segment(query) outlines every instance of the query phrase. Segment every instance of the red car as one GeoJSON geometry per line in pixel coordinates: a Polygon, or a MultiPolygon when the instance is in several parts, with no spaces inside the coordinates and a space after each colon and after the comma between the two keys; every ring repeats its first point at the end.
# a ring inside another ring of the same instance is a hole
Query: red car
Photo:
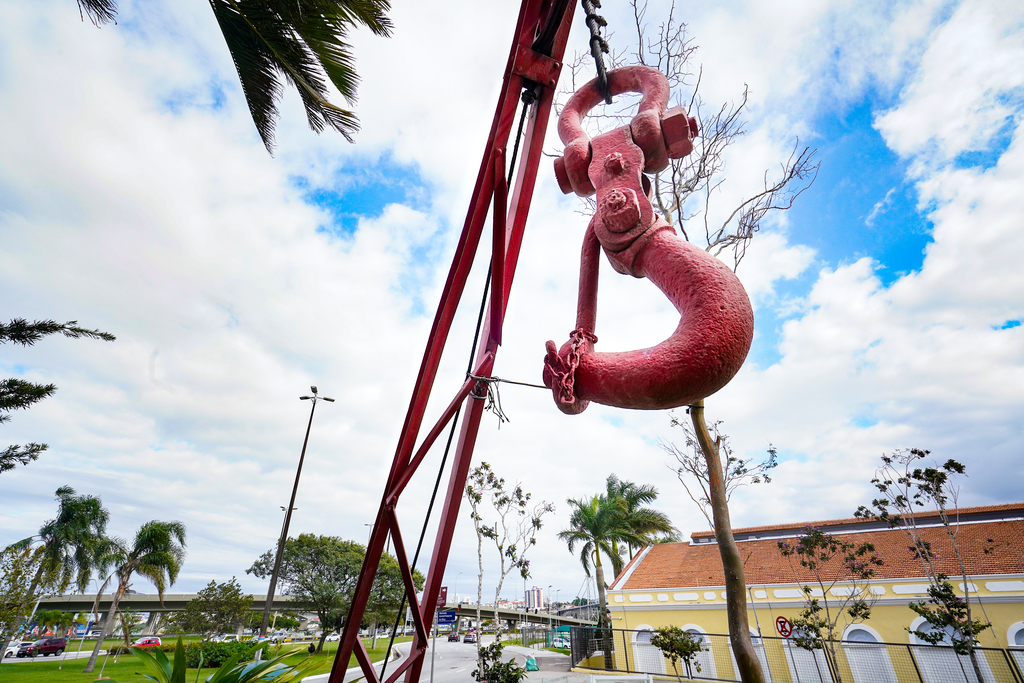
{"type": "Polygon", "coordinates": [[[46,656],[53,654],[58,656],[62,654],[66,647],[66,639],[62,637],[45,637],[30,643],[24,643],[18,648],[17,657],[34,657],[40,654],[46,656]]]}
{"type": "Polygon", "coordinates": [[[138,640],[132,644],[132,647],[158,647],[162,645],[161,639],[157,637],[143,637],[138,640]]]}

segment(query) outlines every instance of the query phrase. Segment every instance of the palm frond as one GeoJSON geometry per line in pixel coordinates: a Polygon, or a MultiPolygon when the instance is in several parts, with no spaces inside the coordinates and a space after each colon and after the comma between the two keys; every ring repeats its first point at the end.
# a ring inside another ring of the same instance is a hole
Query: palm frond
{"type": "Polygon", "coordinates": [[[87,15],[92,23],[97,26],[113,22],[115,21],[117,13],[117,4],[112,0],[78,0],[78,4],[80,11],[83,15],[87,15]]]}
{"type": "Polygon", "coordinates": [[[252,118],[267,150],[272,153],[279,102],[285,82],[295,87],[301,97],[311,129],[319,133],[328,124],[350,141],[358,128],[358,120],[352,111],[334,105],[328,99],[327,79],[335,86],[349,104],[354,102],[358,79],[350,46],[345,40],[352,25],[365,25],[377,35],[390,35],[391,24],[386,15],[389,5],[388,0],[209,0],[235,65],[252,118]]]}

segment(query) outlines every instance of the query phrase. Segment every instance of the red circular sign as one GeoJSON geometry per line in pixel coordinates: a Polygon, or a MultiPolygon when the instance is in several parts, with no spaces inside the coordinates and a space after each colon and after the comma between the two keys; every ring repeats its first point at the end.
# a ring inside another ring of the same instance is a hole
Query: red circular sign
{"type": "Polygon", "coordinates": [[[792,634],[792,626],[788,619],[782,616],[781,616],[776,619],[776,627],[779,634],[785,638],[789,638],[792,634]]]}

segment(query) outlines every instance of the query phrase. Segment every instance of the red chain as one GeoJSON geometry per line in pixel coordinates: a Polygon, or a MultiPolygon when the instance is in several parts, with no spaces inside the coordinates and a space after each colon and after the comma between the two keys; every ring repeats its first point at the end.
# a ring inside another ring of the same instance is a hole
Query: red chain
{"type": "Polygon", "coordinates": [[[574,392],[575,372],[579,364],[586,342],[597,343],[597,338],[593,333],[577,328],[570,333],[570,345],[565,362],[566,369],[562,371],[551,370],[558,381],[560,402],[567,404],[575,403],[576,399],[574,392]]]}

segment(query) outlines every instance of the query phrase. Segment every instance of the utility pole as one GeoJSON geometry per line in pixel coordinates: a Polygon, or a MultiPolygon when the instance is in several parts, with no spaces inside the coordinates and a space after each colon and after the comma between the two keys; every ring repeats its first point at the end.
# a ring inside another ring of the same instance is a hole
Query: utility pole
{"type": "Polygon", "coordinates": [[[317,386],[311,386],[312,396],[301,396],[300,400],[312,400],[311,411],[296,473],[290,500],[288,507],[285,511],[285,516],[278,545],[277,552],[261,623],[260,636],[265,638],[269,621],[269,615],[274,598],[292,513],[295,501],[314,413],[317,401],[321,399],[328,402],[335,402],[333,398],[317,396],[317,386]]]}

